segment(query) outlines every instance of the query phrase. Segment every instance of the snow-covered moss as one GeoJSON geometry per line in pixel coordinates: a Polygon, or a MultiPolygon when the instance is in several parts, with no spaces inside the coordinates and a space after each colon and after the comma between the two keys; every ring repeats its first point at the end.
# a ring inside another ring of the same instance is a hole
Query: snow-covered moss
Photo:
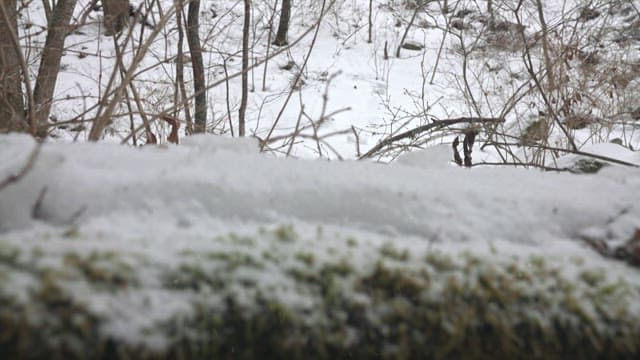
{"type": "Polygon", "coordinates": [[[13,358],[92,357],[129,358],[369,358],[632,358],[640,355],[640,318],[636,304],[640,302],[639,282],[608,275],[607,269],[578,256],[566,261],[538,255],[481,254],[470,250],[455,252],[433,249],[407,251],[403,241],[379,241],[318,231],[308,237],[291,226],[277,226],[242,235],[232,234],[199,239],[199,247],[177,251],[171,259],[161,256],[165,252],[141,251],[138,243],[131,242],[131,249],[115,251],[84,245],[94,236],[78,230],[72,241],[65,239],[49,250],[44,240],[36,247],[0,240],[0,354],[13,358]]]}

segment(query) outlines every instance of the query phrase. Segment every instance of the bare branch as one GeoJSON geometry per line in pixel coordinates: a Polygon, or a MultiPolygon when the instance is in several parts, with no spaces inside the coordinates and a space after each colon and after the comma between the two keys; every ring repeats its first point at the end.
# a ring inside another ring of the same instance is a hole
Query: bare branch
{"type": "Polygon", "coordinates": [[[504,122],[504,118],[492,118],[470,117],[462,117],[462,118],[439,120],[426,125],[420,126],[411,130],[386,138],[363,155],[358,158],[363,159],[371,157],[384,148],[400,140],[407,138],[414,138],[423,133],[435,129],[443,128],[451,125],[463,123],[484,123],[482,124],[491,123],[500,123],[504,122]]]}

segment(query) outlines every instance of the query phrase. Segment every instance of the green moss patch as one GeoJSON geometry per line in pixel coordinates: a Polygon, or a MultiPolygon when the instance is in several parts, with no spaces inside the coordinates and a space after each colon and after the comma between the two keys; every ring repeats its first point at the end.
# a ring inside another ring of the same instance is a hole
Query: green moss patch
{"type": "MultiPolygon", "coordinates": [[[[588,259],[578,258],[567,261],[534,255],[500,257],[497,250],[482,256],[470,252],[408,251],[405,243],[384,242],[373,245],[365,239],[345,237],[343,247],[336,246],[341,240],[314,232],[308,239],[289,225],[259,231],[253,236],[216,236],[207,248],[178,251],[168,264],[165,257],[142,257],[111,251],[86,251],[81,254],[70,249],[53,254],[44,246],[28,252],[0,242],[0,357],[5,358],[148,358],[328,359],[341,358],[425,359],[472,358],[546,359],[561,358],[636,358],[640,355],[639,282],[610,276],[606,268],[590,267],[588,259]],[[112,330],[129,321],[99,310],[92,297],[99,296],[122,306],[137,301],[160,315],[156,320],[139,323],[128,339],[112,330]],[[16,290],[23,278],[29,279],[21,296],[16,290]],[[188,309],[171,306],[174,300],[188,309]],[[154,301],[156,295],[172,301],[154,301]]],[[[637,270],[630,268],[631,276],[638,276],[637,270]]]]}

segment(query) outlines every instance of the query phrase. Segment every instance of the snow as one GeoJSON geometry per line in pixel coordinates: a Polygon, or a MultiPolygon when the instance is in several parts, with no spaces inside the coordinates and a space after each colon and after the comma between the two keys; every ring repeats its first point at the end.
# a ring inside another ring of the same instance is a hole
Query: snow
{"type": "MultiPolygon", "coordinates": [[[[247,132],[264,139],[281,110],[282,116],[272,135],[284,137],[268,146],[276,152],[287,148],[300,113],[304,110],[302,126],[319,121],[322,114],[336,112],[323,121],[318,135],[332,134],[318,144],[310,138],[298,137],[289,154],[296,157],[355,158],[383,138],[427,123],[433,120],[465,116],[506,117],[504,133],[517,137],[545,106],[538,95],[524,93],[529,81],[519,51],[498,51],[485,48],[484,2],[463,0],[454,2],[448,14],[441,14],[441,2],[429,2],[408,33],[408,40],[424,45],[424,52],[402,50],[400,58],[393,56],[414,8],[397,1],[374,1],[372,44],[367,42],[368,1],[334,1],[326,15],[306,68],[302,73],[302,83],[284,109],[284,100],[311,44],[311,36],[306,36],[298,45],[269,61],[263,90],[263,65],[250,71],[251,88],[247,113],[247,132]],[[459,49],[461,43],[475,52],[467,59],[470,81],[468,90],[461,76],[463,63],[459,49]],[[461,19],[470,26],[463,33],[443,31],[452,19],[461,19]],[[472,11],[462,19],[454,17],[458,10],[472,11]],[[388,60],[381,59],[386,42],[391,56],[388,60]],[[502,114],[515,98],[520,99],[512,110],[502,114]],[[288,61],[296,64],[291,70],[280,69],[288,61]],[[474,95],[476,104],[471,104],[468,92],[474,95]]],[[[114,69],[113,40],[102,35],[100,12],[90,12],[87,22],[67,38],[62,70],[59,76],[52,114],[60,121],[91,119],[114,69]]],[[[240,23],[242,7],[238,1],[203,2],[201,23],[207,83],[221,83],[208,90],[210,128],[213,133],[229,135],[229,119],[236,121],[240,90],[239,78],[220,82],[225,76],[224,63],[230,75],[239,72],[240,23]],[[218,17],[209,16],[214,9],[218,17]]],[[[574,104],[574,112],[615,119],[616,126],[592,126],[572,134],[580,147],[603,141],[601,137],[620,138],[625,145],[640,148],[640,140],[634,127],[621,115],[635,109],[637,80],[607,95],[601,81],[581,73],[579,64],[571,63],[566,97],[578,90],[584,101],[574,104]]],[[[139,66],[134,83],[142,99],[143,109],[133,109],[136,126],[142,124],[138,111],[146,112],[148,116],[170,110],[173,100],[177,35],[174,19],[170,19],[158,37],[153,40],[148,53],[139,66]]],[[[571,46],[580,37],[589,38],[588,34],[605,26],[610,38],[630,25],[616,8],[600,2],[590,4],[608,14],[588,22],[565,23],[578,18],[583,2],[573,1],[545,2],[545,15],[549,28],[565,31],[561,43],[571,46]]],[[[255,1],[252,34],[252,57],[260,61],[267,55],[266,30],[271,14],[272,1],[255,1]]],[[[314,0],[294,2],[289,39],[294,40],[317,19],[321,3],[314,0]]],[[[639,60],[633,45],[618,44],[609,50],[596,72],[600,78],[620,70],[607,68],[607,62],[633,64],[639,60]]],[[[44,35],[36,31],[46,23],[41,3],[30,3],[21,22],[37,25],[22,29],[26,40],[38,45],[44,41],[44,35]]],[[[128,137],[130,126],[126,106],[115,109],[119,117],[105,134],[104,141],[119,142],[128,137]]],[[[420,148],[450,142],[456,130],[425,134],[415,145],[420,148]]],[[[540,28],[535,10],[528,2],[522,9],[527,35],[533,36],[540,28]]],[[[61,128],[53,130],[58,141],[86,140],[90,128],[72,130],[61,128]]],[[[496,19],[514,21],[512,4],[496,2],[496,19]]],[[[133,43],[125,49],[125,64],[129,64],[138,44],[141,26],[133,26],[133,43]]],[[[159,6],[166,11],[172,3],[162,0],[149,11],[154,23],[159,21],[159,6]]],[[[166,124],[154,121],[152,129],[163,143],[168,132],[166,124]]],[[[511,148],[518,159],[531,159],[533,151],[522,148],[511,148]]],[[[566,143],[559,129],[554,128],[555,137],[551,143],[566,143]]],[[[597,50],[597,42],[579,45],[581,51],[597,50]]],[[[88,1],[80,0],[74,18],[79,18],[88,1]]],[[[26,60],[36,68],[38,52],[33,51],[26,60]]],[[[532,61],[538,66],[541,55],[535,47],[532,61]]],[[[188,65],[185,69],[185,82],[190,83],[191,72],[188,65]]],[[[398,154],[381,155],[384,160],[394,159],[398,154]]],[[[184,139],[185,126],[181,126],[180,138],[184,139]]],[[[146,28],[143,39],[152,33],[146,28]]],[[[181,110],[176,116],[184,121],[181,110]]]]}
{"type": "MultiPolygon", "coordinates": [[[[320,302],[312,287],[303,286],[291,275],[345,262],[360,274],[370,274],[380,263],[413,275],[435,267],[422,261],[427,255],[448,256],[456,263],[468,253],[486,260],[480,272],[512,262],[533,272],[542,258],[572,283],[587,271],[602,272],[607,280],[626,284],[628,318],[640,318],[640,275],[630,265],[603,257],[584,241],[607,244],[611,250],[625,245],[640,226],[640,169],[612,164],[593,174],[556,173],[518,167],[479,166],[467,170],[452,163],[450,139],[456,132],[428,134],[415,147],[427,149],[402,153],[391,164],[352,160],[386,137],[440,119],[474,115],[461,80],[460,40],[472,45],[481,26],[477,21],[461,38],[447,33],[444,52],[436,68],[436,59],[447,21],[433,1],[410,32],[407,40],[425,45],[425,52],[403,50],[400,58],[381,59],[385,40],[392,56],[406,25],[394,26],[397,19],[406,19],[412,12],[389,1],[376,7],[374,41],[366,44],[366,1],[338,1],[323,23],[299,91],[294,94],[273,136],[292,133],[301,110],[316,122],[324,110],[351,109],[328,117],[319,135],[352,128],[356,133],[341,133],[326,140],[336,151],[299,138],[290,155],[307,160],[277,157],[277,151],[260,153],[257,138],[228,138],[225,85],[209,89],[210,105],[218,136],[180,136],[180,144],[138,147],[114,145],[129,134],[127,121],[116,121],[101,143],[84,143],[88,130],[72,133],[59,128],[42,147],[30,172],[0,191],[0,259],[13,259],[21,268],[62,269],[64,288],[96,313],[108,319],[103,331],[122,340],[163,348],[168,339],[148,330],[173,317],[192,317],[194,303],[202,302],[222,308],[226,294],[249,302],[257,292],[308,314],[309,323],[327,321],[312,311],[320,302]],[[97,290],[73,264],[87,258],[105,276],[116,275],[131,284],[110,292],[110,279],[97,290]],[[199,271],[216,276],[190,285],[188,276],[199,271]],[[229,284],[222,292],[213,280],[229,284]],[[339,155],[349,160],[327,162],[339,155]]],[[[98,101],[113,67],[113,43],[101,34],[98,18],[67,38],[68,49],[86,52],[90,56],[81,58],[70,50],[64,57],[55,99],[53,114],[61,121],[71,119],[98,101]]],[[[497,116],[526,81],[516,76],[525,73],[519,53],[504,52],[468,58],[474,78],[469,91],[478,96],[481,115],[497,116]]],[[[310,35],[298,46],[270,61],[266,91],[261,90],[262,66],[250,73],[257,90],[250,93],[248,120],[249,134],[264,137],[281,108],[297,67],[290,71],[277,68],[291,60],[299,66],[310,45],[310,35]]],[[[176,32],[166,31],[153,44],[134,83],[143,96],[146,112],[157,113],[167,109],[172,99],[176,32]]],[[[238,51],[240,2],[223,1],[208,5],[228,17],[201,19],[209,40],[224,36],[223,41],[205,43],[208,84],[223,79],[222,58],[238,51]]],[[[640,165],[639,138],[633,125],[600,129],[587,129],[573,132],[582,151],[640,165]],[[600,142],[603,131],[608,139],[620,137],[627,146],[600,142]]],[[[22,169],[36,144],[28,135],[0,135],[0,181],[22,169]]],[[[27,271],[13,271],[9,261],[0,262],[0,279],[16,298],[24,302],[38,285],[37,276],[27,271]]],[[[541,100],[527,94],[508,116],[504,131],[515,136],[538,114],[541,100]]],[[[317,16],[319,1],[295,1],[290,39],[305,30],[317,16]]],[[[575,2],[549,2],[547,21],[552,28],[568,16],[575,2]]],[[[373,303],[371,297],[355,290],[349,274],[339,284],[341,291],[364,304],[373,303]]],[[[570,168],[585,156],[567,155],[547,162],[559,168],[570,168]]],[[[240,83],[237,78],[229,82],[231,111],[236,116],[240,83]]],[[[620,45],[610,56],[633,63],[638,53],[620,45]]],[[[474,163],[497,160],[496,153],[474,147],[474,163]]],[[[45,24],[40,3],[29,6],[29,21],[45,24]]],[[[540,275],[539,283],[522,291],[546,293],[552,281],[540,275]]],[[[590,288],[576,284],[579,299],[589,308],[590,288]]],[[[446,285],[448,278],[435,281],[428,294],[436,297],[446,285]]],[[[615,99],[633,104],[633,83],[615,99]]],[[[526,20],[528,34],[540,29],[534,12],[526,20]]],[[[265,39],[257,38],[255,50],[257,58],[265,56],[265,39]]],[[[256,1],[256,14],[268,14],[267,2],[256,1]]],[[[530,314],[543,322],[551,308],[530,314]]],[[[527,149],[512,147],[517,156],[528,159],[527,149]]],[[[477,10],[477,2],[463,0],[459,5],[477,10]]],[[[229,73],[237,72],[239,61],[228,61],[229,73]]],[[[267,16],[256,16],[258,29],[266,24],[267,16]]],[[[167,135],[161,124],[154,124],[153,131],[167,135]]],[[[463,271],[450,271],[453,278],[464,278],[463,271]]],[[[386,161],[397,157],[398,153],[381,156],[386,161]]],[[[600,26],[599,20],[578,26],[600,26]]],[[[593,97],[608,102],[602,94],[593,97]]]]}
{"type": "MultiPolygon", "coordinates": [[[[391,165],[349,161],[341,162],[309,161],[275,158],[257,153],[257,142],[251,139],[235,140],[211,136],[192,136],[180,146],[131,148],[110,144],[45,144],[32,169],[25,177],[0,192],[0,228],[6,233],[22,231],[43,223],[61,226],[93,224],[97,233],[113,227],[123,234],[137,234],[145,238],[159,235],[156,223],[178,232],[202,222],[211,223],[213,231],[221,233],[234,230],[238,223],[254,228],[275,223],[307,224],[336,227],[394,237],[415,237],[423,241],[466,247],[485,246],[490,242],[503,242],[515,246],[555,248],[570,241],[575,249],[585,247],[576,239],[586,230],[628,237],[640,224],[640,178],[637,168],[606,167],[596,175],[578,175],[505,168],[462,169],[452,165],[443,147],[412,154],[391,165]],[[41,190],[46,189],[39,205],[38,219],[33,219],[33,210],[41,190]],[[109,223],[114,219],[132,219],[116,225],[109,223]]],[[[3,156],[1,177],[17,173],[35,142],[22,134],[1,137],[0,145],[3,156]]]]}
{"type": "MultiPolygon", "coordinates": [[[[78,215],[81,220],[134,210],[151,215],[187,219],[194,214],[204,214],[216,218],[266,222],[292,218],[309,222],[356,225],[361,228],[429,238],[435,235],[434,224],[445,227],[438,234],[454,241],[470,238],[493,239],[531,239],[532,232],[524,229],[546,229],[539,236],[542,243],[550,237],[572,237],[586,225],[607,224],[615,214],[637,215],[637,170],[605,169],[596,177],[588,176],[578,177],[567,174],[539,173],[507,168],[486,168],[469,171],[451,165],[444,147],[418,152],[400,160],[398,165],[384,166],[374,163],[349,161],[336,163],[274,158],[258,154],[258,143],[253,139],[235,140],[210,136],[193,136],[179,147],[130,149],[110,144],[45,144],[32,171],[22,180],[3,191],[1,229],[10,230],[31,225],[34,203],[41,191],[47,189],[38,208],[39,217],[53,224],[69,223],[78,215]],[[456,227],[442,225],[459,223],[456,227]]],[[[17,148],[33,148],[35,143],[27,137],[14,135],[3,138],[2,144],[10,155],[17,148]]],[[[7,176],[19,169],[20,163],[15,161],[2,169],[2,175],[7,176]]]]}
{"type": "MultiPolygon", "coordinates": [[[[162,287],[162,272],[180,266],[187,258],[198,259],[205,254],[235,254],[237,261],[260,258],[266,252],[277,258],[276,263],[235,267],[232,260],[213,265],[203,259],[194,263],[204,267],[215,266],[238,284],[249,281],[292,308],[313,308],[314,297],[300,290],[283,269],[300,267],[300,261],[310,255],[313,266],[341,258],[360,271],[371,271],[376,250],[407,251],[410,259],[436,251],[451,254],[469,253],[501,262],[516,257],[538,256],[564,265],[563,273],[570,278],[579,276],[581,267],[571,265],[574,258],[583,258],[589,268],[607,267],[607,277],[640,285],[638,273],[626,265],[603,258],[581,240],[583,236],[596,237],[613,244],[623,244],[640,226],[640,169],[609,165],[593,176],[510,168],[462,168],[451,165],[444,147],[412,154],[392,164],[353,161],[335,162],[287,159],[258,153],[255,139],[237,140],[205,135],[191,137],[179,146],[149,146],[134,148],[104,143],[44,144],[31,170],[23,178],[0,191],[0,237],[2,245],[16,247],[26,254],[45,247],[48,255],[41,265],[67,262],[70,249],[79,254],[114,252],[124,254],[121,261],[134,268],[134,276],[146,289],[142,296],[132,289],[115,293],[96,293],[77,281],[70,281],[70,289],[99,314],[111,315],[105,330],[125,339],[138,339],[139,331],[170,315],[189,312],[189,304],[203,294],[187,290],[179,296],[162,287]],[[252,236],[265,233],[285,241],[250,240],[252,236]],[[41,189],[47,190],[36,206],[41,189]],[[353,238],[358,246],[348,245],[353,238]]],[[[0,136],[0,179],[17,172],[36,143],[26,135],[0,136]]],[[[12,278],[17,295],[32,283],[18,275],[12,278]]],[[[163,340],[150,337],[144,340],[159,347],[163,340]]],[[[228,290],[240,294],[249,290],[239,285],[228,290]]],[[[640,307],[634,306],[629,311],[640,316],[640,307]]],[[[214,304],[219,295],[210,294],[214,304]]]]}

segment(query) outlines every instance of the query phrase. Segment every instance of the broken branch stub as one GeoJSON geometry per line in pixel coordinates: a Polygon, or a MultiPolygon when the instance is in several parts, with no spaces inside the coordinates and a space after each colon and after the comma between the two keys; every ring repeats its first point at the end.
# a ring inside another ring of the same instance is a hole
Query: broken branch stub
{"type": "Polygon", "coordinates": [[[472,167],[472,157],[471,157],[473,145],[475,141],[475,138],[477,134],[477,130],[470,130],[465,132],[465,135],[463,143],[464,159],[464,167],[472,167]]]}
{"type": "Polygon", "coordinates": [[[463,162],[458,150],[459,141],[459,137],[456,137],[454,140],[452,145],[453,151],[454,160],[457,165],[462,166],[463,164],[463,162]]]}

